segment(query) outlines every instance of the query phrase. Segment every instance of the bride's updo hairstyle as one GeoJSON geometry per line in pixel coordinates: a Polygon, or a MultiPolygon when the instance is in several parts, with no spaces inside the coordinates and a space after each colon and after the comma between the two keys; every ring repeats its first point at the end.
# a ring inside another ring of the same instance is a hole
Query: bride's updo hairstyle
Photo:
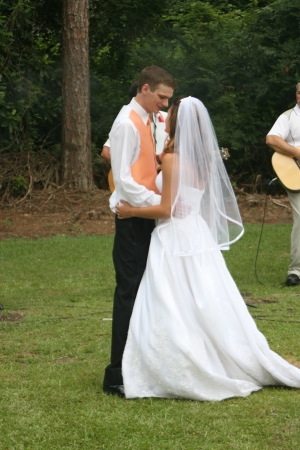
{"type": "Polygon", "coordinates": [[[170,127],[169,136],[166,145],[164,149],[164,153],[174,153],[174,149],[175,135],[177,121],[178,109],[179,109],[180,103],[183,98],[184,97],[178,97],[176,98],[175,98],[168,112],[169,118],[169,129],[170,127]]]}

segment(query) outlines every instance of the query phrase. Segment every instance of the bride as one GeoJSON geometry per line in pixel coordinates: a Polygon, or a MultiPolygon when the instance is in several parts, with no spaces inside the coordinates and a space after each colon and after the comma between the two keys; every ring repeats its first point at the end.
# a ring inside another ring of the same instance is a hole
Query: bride
{"type": "Polygon", "coordinates": [[[220,155],[215,133],[207,111],[202,102],[195,98],[190,97],[175,100],[169,111],[166,126],[170,139],[165,148],[162,160],[162,170],[157,178],[157,186],[161,192],[161,205],[136,209],[124,201],[117,208],[117,213],[122,220],[129,217],[158,218],[158,224],[152,235],[147,264],[135,302],[122,363],[125,394],[126,398],[151,397],[182,398],[215,401],[237,396],[244,397],[266,385],[282,385],[300,388],[300,370],[289,364],[270,349],[265,338],[258,330],[226,266],[221,252],[243,235],[243,227],[234,193],[220,155]]]}

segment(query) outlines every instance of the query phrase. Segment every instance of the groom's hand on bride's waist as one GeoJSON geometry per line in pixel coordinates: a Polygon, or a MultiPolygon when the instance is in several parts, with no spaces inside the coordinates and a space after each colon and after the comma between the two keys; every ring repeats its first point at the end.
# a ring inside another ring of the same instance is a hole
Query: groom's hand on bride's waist
{"type": "Polygon", "coordinates": [[[133,211],[134,207],[124,200],[120,200],[118,204],[117,204],[115,208],[117,216],[120,219],[125,219],[133,217],[133,211]]]}

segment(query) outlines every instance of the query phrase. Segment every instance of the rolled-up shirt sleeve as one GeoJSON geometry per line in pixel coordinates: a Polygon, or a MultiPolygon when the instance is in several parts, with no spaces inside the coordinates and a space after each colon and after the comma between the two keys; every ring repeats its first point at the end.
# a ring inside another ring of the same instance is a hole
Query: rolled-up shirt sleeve
{"type": "Polygon", "coordinates": [[[138,132],[130,120],[130,119],[125,120],[118,124],[110,135],[110,140],[111,162],[115,186],[116,188],[110,199],[110,207],[115,213],[115,205],[121,200],[125,200],[133,206],[139,206],[146,207],[160,204],[161,196],[139,184],[133,178],[131,172],[131,166],[138,158],[140,150],[140,141],[138,132]]]}
{"type": "Polygon", "coordinates": [[[283,114],[281,115],[280,115],[267,135],[273,135],[278,136],[284,140],[286,141],[288,137],[290,129],[289,124],[289,120],[287,116],[283,114]]]}

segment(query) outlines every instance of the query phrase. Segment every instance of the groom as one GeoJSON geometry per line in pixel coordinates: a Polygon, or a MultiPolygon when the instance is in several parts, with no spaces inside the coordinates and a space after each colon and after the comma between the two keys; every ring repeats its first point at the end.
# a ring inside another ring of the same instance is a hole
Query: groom
{"type": "MultiPolygon", "coordinates": [[[[115,189],[110,199],[110,208],[114,213],[116,204],[121,200],[125,200],[134,206],[148,206],[160,204],[160,198],[155,183],[157,172],[154,145],[149,117],[150,113],[158,114],[163,107],[168,107],[168,101],[172,96],[177,85],[172,76],[163,69],[157,66],[150,66],[142,70],[138,82],[138,92],[128,105],[122,108],[113,125],[109,136],[110,140],[111,162],[114,179],[115,189]]],[[[132,218],[121,220],[116,215],[115,222],[115,237],[113,251],[113,259],[116,275],[116,287],[114,296],[111,353],[111,363],[106,367],[103,386],[104,392],[124,397],[123,380],[121,370],[122,357],[126,342],[130,319],[137,292],[146,264],[151,235],[154,228],[154,220],[137,218],[132,218]]]]}

